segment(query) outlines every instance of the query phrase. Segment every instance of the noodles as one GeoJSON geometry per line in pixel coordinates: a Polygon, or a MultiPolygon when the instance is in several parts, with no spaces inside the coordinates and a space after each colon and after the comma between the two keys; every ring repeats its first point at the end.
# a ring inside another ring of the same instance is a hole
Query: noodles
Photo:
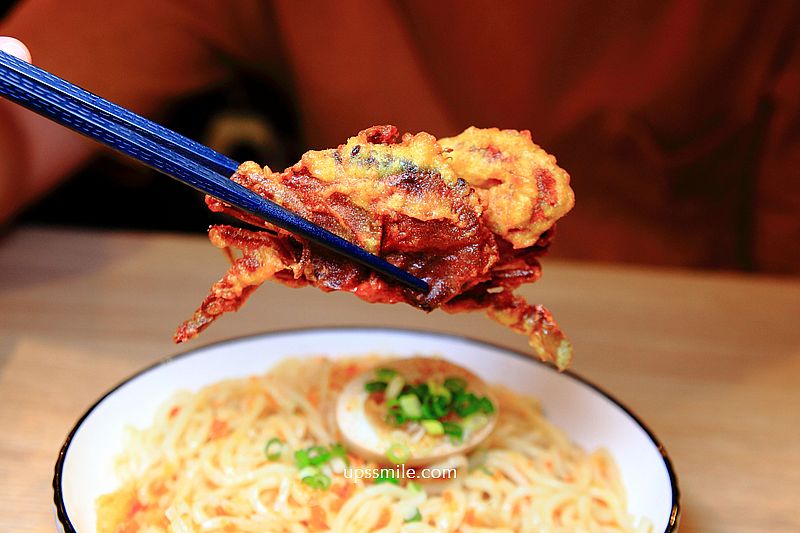
{"type": "Polygon", "coordinates": [[[122,487],[97,499],[99,533],[212,532],[409,532],[650,532],[653,528],[643,520],[636,520],[626,511],[626,497],[614,460],[603,450],[587,453],[571,443],[563,433],[545,420],[536,401],[499,387],[491,389],[499,404],[499,418],[494,432],[476,451],[450,458],[447,464],[429,465],[429,477],[451,471],[450,479],[423,479],[426,474],[417,468],[416,478],[384,483],[358,475],[382,467],[341,451],[333,410],[336,394],[350,378],[380,361],[376,357],[341,360],[318,358],[286,360],[266,375],[218,382],[195,393],[181,392],[160,408],[151,427],[142,430],[130,429],[124,454],[117,459],[122,487]],[[319,463],[313,467],[299,468],[297,450],[313,450],[301,456],[319,463]],[[311,468],[320,476],[301,479],[303,471],[311,468]]]}

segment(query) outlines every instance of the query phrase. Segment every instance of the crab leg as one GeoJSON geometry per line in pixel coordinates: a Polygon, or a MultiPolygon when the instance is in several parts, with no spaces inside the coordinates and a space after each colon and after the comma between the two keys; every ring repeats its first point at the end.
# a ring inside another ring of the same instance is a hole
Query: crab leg
{"type": "Polygon", "coordinates": [[[523,298],[506,291],[493,295],[490,306],[486,308],[486,313],[490,318],[511,329],[528,337],[528,342],[542,361],[552,361],[560,371],[568,367],[572,357],[572,345],[554,320],[550,311],[541,305],[531,305],[523,298]]]}
{"type": "Polygon", "coordinates": [[[276,237],[264,232],[256,232],[228,226],[213,226],[209,231],[209,238],[214,245],[224,250],[233,264],[223,278],[214,283],[209,294],[192,317],[180,326],[174,336],[175,342],[183,342],[193,338],[223,313],[238,310],[254,290],[264,282],[274,277],[277,272],[285,270],[297,271],[299,265],[291,252],[286,249],[276,237]],[[231,249],[235,249],[241,251],[241,258],[235,259],[231,249]]]}

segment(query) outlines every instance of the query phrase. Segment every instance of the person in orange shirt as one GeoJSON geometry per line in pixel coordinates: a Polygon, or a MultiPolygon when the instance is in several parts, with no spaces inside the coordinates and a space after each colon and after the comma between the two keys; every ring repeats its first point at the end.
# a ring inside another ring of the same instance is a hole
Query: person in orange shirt
{"type": "MultiPolygon", "coordinates": [[[[525,129],[571,173],[578,202],[572,213],[561,222],[554,253],[570,257],[704,267],[800,273],[800,42],[800,4],[786,2],[673,0],[659,3],[581,2],[446,2],[406,1],[275,2],[186,0],[126,2],[30,0],[21,2],[0,25],[0,34],[18,37],[32,50],[36,64],[120,104],[155,118],[172,102],[210,86],[225,84],[235,71],[245,69],[290,89],[298,106],[305,145],[312,149],[335,145],[372,124],[393,123],[408,131],[426,130],[437,136],[453,135],[469,125],[525,129]]],[[[0,107],[0,218],[10,218],[88,159],[98,149],[76,135],[6,104],[0,107]]]]}

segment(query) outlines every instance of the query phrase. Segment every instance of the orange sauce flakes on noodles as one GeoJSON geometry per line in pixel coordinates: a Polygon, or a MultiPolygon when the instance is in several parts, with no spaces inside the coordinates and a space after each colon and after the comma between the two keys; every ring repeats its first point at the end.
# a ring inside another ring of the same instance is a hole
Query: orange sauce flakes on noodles
{"type": "Polygon", "coordinates": [[[378,529],[386,527],[389,524],[391,517],[389,510],[384,508],[382,511],[377,523],[375,525],[375,529],[378,529]]]}
{"type": "Polygon", "coordinates": [[[311,389],[307,394],[307,398],[309,402],[310,403],[315,407],[319,407],[320,396],[318,391],[311,389]]]}
{"type": "Polygon", "coordinates": [[[310,508],[311,516],[308,525],[311,531],[324,531],[329,529],[326,520],[326,514],[323,508],[319,505],[312,505],[310,508]]]}
{"type": "Polygon", "coordinates": [[[209,440],[214,440],[225,436],[229,433],[229,429],[228,424],[224,421],[215,418],[212,423],[209,432],[209,440]]]}
{"type": "Polygon", "coordinates": [[[128,513],[128,518],[132,518],[138,513],[142,511],[147,509],[147,505],[143,504],[137,497],[132,503],[131,507],[128,513]]]}

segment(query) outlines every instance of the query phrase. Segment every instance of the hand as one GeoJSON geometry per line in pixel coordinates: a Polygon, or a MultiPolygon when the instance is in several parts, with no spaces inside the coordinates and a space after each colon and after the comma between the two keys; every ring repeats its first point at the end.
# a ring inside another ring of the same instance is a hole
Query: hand
{"type": "Polygon", "coordinates": [[[0,36],[0,50],[28,62],[31,62],[31,56],[29,51],[23,43],[11,37],[0,36]]]}
{"type": "MultiPolygon", "coordinates": [[[[19,126],[22,121],[19,117],[19,109],[14,105],[0,97],[0,225],[23,204],[25,199],[18,191],[25,188],[20,186],[20,176],[24,176],[24,170],[27,163],[17,155],[25,152],[24,143],[21,148],[20,138],[23,131],[19,126]]],[[[16,39],[10,37],[0,36],[0,50],[30,63],[31,57],[26,46],[16,39]]]]}

